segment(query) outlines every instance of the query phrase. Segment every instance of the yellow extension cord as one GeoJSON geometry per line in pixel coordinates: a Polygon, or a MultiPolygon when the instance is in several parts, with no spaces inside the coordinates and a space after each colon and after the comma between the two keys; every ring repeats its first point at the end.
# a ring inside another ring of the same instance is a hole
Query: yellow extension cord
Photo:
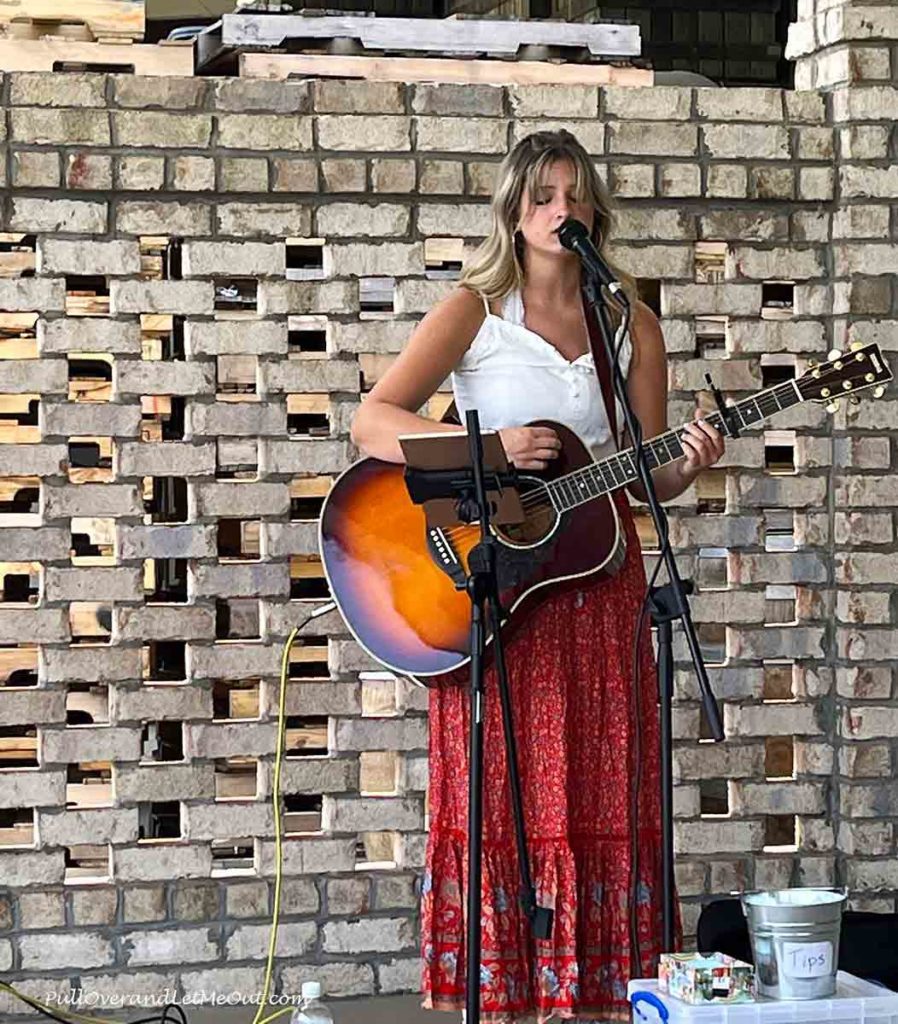
{"type": "MultiPolygon", "coordinates": [[[[282,657],[278,714],[278,738],[272,789],[275,829],[276,865],[274,899],[269,946],[262,996],[252,1024],[269,1024],[277,1018],[294,1010],[294,1006],[285,1007],[267,1016],[262,1017],[270,992],[279,919],[282,873],[282,846],[280,792],[281,765],[285,734],[287,681],[289,666],[289,655],[300,626],[293,629],[285,644],[282,657]]],[[[89,1024],[123,1024],[119,1020],[69,1012],[63,1012],[19,991],[11,985],[0,980],[0,991],[8,992],[32,1007],[42,1009],[64,1020],[89,1024]]]]}

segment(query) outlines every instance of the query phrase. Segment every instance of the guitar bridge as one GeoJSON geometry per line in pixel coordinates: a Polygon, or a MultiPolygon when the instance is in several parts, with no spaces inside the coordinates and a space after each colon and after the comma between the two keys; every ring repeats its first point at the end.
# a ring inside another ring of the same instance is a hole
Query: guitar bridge
{"type": "Polygon", "coordinates": [[[463,567],[456,554],[451,542],[442,529],[438,528],[427,529],[427,541],[428,549],[435,562],[452,580],[456,590],[465,590],[467,585],[467,578],[463,567]]]}

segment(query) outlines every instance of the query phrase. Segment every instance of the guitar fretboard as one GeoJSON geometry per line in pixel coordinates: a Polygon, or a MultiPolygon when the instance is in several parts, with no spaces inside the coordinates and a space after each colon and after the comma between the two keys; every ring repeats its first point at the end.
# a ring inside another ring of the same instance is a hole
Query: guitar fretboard
{"type": "MultiPolygon", "coordinates": [[[[629,448],[550,482],[546,486],[554,506],[559,512],[572,509],[594,498],[624,486],[638,478],[635,449],[629,448]]],[[[756,425],[777,412],[798,404],[804,400],[795,380],[791,380],[760,392],[728,407],[728,414],[734,419],[739,430],[756,425]]],[[[685,452],[680,440],[681,428],[667,431],[643,443],[647,464],[650,471],[683,457],[685,452]]],[[[721,413],[717,411],[705,416],[706,421],[726,436],[733,436],[721,413]]]]}

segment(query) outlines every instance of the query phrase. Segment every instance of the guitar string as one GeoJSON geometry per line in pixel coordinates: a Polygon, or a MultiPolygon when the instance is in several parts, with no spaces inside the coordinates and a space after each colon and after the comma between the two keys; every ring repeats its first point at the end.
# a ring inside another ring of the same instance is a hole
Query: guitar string
{"type": "MultiPolygon", "coordinates": [[[[603,467],[607,466],[614,485],[596,494],[589,494],[586,500],[611,493],[629,482],[624,468],[624,480],[619,482],[611,465],[615,461],[620,465],[626,458],[632,465],[635,448],[631,448],[580,468],[547,483],[542,483],[521,498],[521,504],[525,512],[530,513],[542,509],[563,512],[569,509],[557,509],[550,495],[550,486],[558,490],[561,483],[573,484],[590,478],[601,477],[602,484],[607,483],[603,467]]],[[[807,397],[800,388],[804,378],[792,378],[733,405],[727,408],[737,411],[744,427],[746,423],[742,411],[752,404],[763,419],[792,405],[783,406],[779,401],[781,394],[793,398],[797,387],[800,401],[806,401],[807,397]],[[762,407],[768,398],[773,398],[776,407],[768,412],[762,407]]],[[[680,443],[680,431],[673,429],[649,440],[643,445],[658,461],[656,468],[683,458],[684,451],[670,459],[668,442],[680,443]],[[655,449],[663,444],[665,460],[659,459],[655,449]]],[[[442,531],[450,540],[480,528],[473,524],[462,524],[442,531]]],[[[717,429],[722,424],[722,415],[718,412],[710,414],[707,418],[717,429]]],[[[869,384],[852,390],[859,391],[873,384],[869,384]]]]}
{"type": "MultiPolygon", "coordinates": [[[[634,448],[630,448],[602,460],[577,469],[548,483],[543,483],[520,498],[522,507],[528,513],[544,509],[557,510],[550,496],[550,486],[557,488],[562,482],[572,485],[586,479],[600,477],[604,485],[606,481],[604,466],[615,483],[612,487],[595,495],[590,494],[588,499],[611,493],[629,482],[624,467],[624,480],[619,482],[611,463],[633,462],[634,448]]],[[[643,446],[659,462],[657,468],[685,457],[683,452],[670,459],[668,445],[669,441],[680,445],[680,434],[685,425],[679,429],[669,430],[648,441],[643,446]],[[665,462],[660,460],[655,449],[664,447],[665,462]]],[[[743,405],[754,404],[758,412],[764,415],[761,403],[768,397],[774,398],[776,409],[770,411],[779,411],[784,407],[778,402],[779,394],[793,396],[792,379],[764,391],[730,407],[739,412],[744,425],[744,418],[741,414],[743,405]]],[[[452,539],[479,528],[472,524],[463,524],[443,531],[444,536],[452,539]]],[[[707,418],[717,428],[723,423],[720,413],[712,413],[707,418]]]]}

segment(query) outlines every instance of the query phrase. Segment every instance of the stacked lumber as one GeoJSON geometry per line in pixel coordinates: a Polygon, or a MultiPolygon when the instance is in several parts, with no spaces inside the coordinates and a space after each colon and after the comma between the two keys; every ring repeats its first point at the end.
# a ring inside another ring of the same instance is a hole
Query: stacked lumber
{"type": "Polygon", "coordinates": [[[142,40],[145,32],[145,0],[79,0],[76,5],[67,0],[1,0],[0,5],[0,24],[10,38],[38,39],[44,35],[58,35],[90,41],[128,43],[142,40]]]}

